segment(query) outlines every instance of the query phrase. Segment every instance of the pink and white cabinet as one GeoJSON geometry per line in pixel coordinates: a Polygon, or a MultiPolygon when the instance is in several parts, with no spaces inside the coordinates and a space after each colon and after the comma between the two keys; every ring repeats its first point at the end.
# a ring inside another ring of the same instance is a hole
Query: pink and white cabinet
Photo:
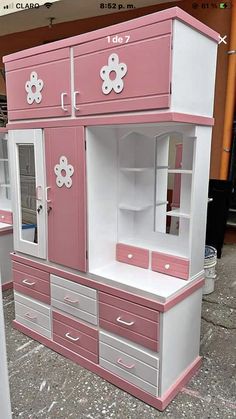
{"type": "Polygon", "coordinates": [[[206,212],[216,57],[218,34],[177,8],[167,10],[104,29],[14,54],[5,58],[8,97],[11,176],[14,200],[14,235],[13,272],[16,308],[16,328],[157,408],[162,411],[200,366],[199,348],[206,212]],[[118,46],[111,42],[114,34],[124,38],[124,43],[118,46]]]}

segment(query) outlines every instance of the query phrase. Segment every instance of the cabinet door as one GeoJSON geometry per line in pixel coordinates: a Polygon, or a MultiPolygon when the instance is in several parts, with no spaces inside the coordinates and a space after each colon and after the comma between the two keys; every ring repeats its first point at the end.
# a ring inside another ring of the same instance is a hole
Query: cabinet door
{"type": "Polygon", "coordinates": [[[48,256],[50,261],[69,267],[83,271],[86,271],[86,233],[85,170],[85,149],[84,132],[83,127],[71,127],[67,128],[51,128],[45,130],[46,162],[47,184],[48,218],[48,256]]]}
{"type": "Polygon", "coordinates": [[[65,48],[60,50],[37,55],[28,58],[6,63],[6,80],[8,95],[8,112],[9,120],[56,117],[61,116],[65,117],[71,115],[70,100],[70,67],[69,48],[65,48]]]}
{"type": "Polygon", "coordinates": [[[10,159],[12,195],[14,198],[12,203],[13,207],[14,243],[15,250],[41,258],[46,258],[46,248],[45,244],[46,232],[46,210],[44,194],[45,186],[43,147],[43,139],[42,130],[38,129],[28,130],[15,130],[9,131],[9,149],[10,159]]]}
{"type": "Polygon", "coordinates": [[[123,40],[123,44],[119,45],[115,42],[116,36],[107,37],[74,47],[74,82],[75,86],[74,105],[77,116],[91,114],[118,112],[136,110],[168,108],[170,104],[170,78],[171,56],[171,21],[166,21],[136,29],[126,33],[117,34],[118,38],[123,40]]]}

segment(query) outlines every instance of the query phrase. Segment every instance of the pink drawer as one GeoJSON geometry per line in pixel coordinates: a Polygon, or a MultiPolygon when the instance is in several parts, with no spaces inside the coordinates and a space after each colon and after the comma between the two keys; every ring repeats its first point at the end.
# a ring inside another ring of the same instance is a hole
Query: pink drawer
{"type": "Polygon", "coordinates": [[[0,210],[0,222],[10,224],[14,223],[13,222],[13,218],[12,213],[13,212],[9,211],[0,210]]]}
{"type": "Polygon", "coordinates": [[[99,323],[100,327],[121,336],[140,344],[154,351],[158,351],[159,327],[159,312],[153,310],[143,306],[118,298],[106,293],[100,292],[99,295],[99,323]]]}
{"type": "Polygon", "coordinates": [[[116,247],[116,258],[118,261],[137,266],[142,268],[146,268],[146,270],[149,266],[149,252],[148,250],[120,243],[118,243],[116,247]]]}
{"type": "Polygon", "coordinates": [[[152,252],[152,270],[155,271],[161,272],[168,275],[178,277],[184,279],[188,279],[189,277],[189,260],[187,259],[182,258],[174,256],[167,255],[162,253],[154,252],[152,252]]]}
{"type": "Polygon", "coordinates": [[[53,311],[53,340],[58,343],[72,351],[90,360],[95,363],[98,363],[98,331],[94,328],[88,326],[70,317],[61,314],[57,312],[53,311]]]}
{"type": "Polygon", "coordinates": [[[50,305],[50,289],[49,274],[45,272],[21,264],[13,261],[13,276],[14,290],[38,300],[43,302],[50,305]]]}

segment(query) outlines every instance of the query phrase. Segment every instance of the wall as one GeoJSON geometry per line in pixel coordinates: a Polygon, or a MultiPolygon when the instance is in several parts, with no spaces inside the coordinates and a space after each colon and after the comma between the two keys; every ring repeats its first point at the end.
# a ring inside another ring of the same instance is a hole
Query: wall
{"type": "MultiPolygon", "coordinates": [[[[147,14],[177,5],[190,14],[221,34],[221,36],[227,35],[229,41],[231,12],[230,9],[211,8],[207,9],[201,7],[202,2],[194,2],[200,4],[195,10],[192,6],[192,1],[186,0],[175,3],[169,3],[138,9],[102,16],[55,25],[52,28],[46,27],[10,35],[0,37],[0,68],[2,65],[2,57],[10,53],[48,42],[87,32],[147,14]]],[[[213,131],[213,139],[211,157],[211,178],[219,178],[222,141],[223,126],[227,73],[228,46],[222,42],[219,47],[216,85],[214,114],[215,118],[215,125],[213,131]]],[[[5,87],[2,79],[0,75],[0,94],[5,92],[5,87]]],[[[214,2],[209,2],[209,7],[214,2]]]]}

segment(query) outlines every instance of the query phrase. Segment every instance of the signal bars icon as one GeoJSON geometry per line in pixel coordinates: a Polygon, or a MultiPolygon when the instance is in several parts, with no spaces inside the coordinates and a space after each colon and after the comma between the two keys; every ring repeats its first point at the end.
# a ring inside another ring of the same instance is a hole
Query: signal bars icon
{"type": "Polygon", "coordinates": [[[50,2],[46,2],[44,5],[45,7],[49,9],[52,5],[52,3],[50,2]]]}

